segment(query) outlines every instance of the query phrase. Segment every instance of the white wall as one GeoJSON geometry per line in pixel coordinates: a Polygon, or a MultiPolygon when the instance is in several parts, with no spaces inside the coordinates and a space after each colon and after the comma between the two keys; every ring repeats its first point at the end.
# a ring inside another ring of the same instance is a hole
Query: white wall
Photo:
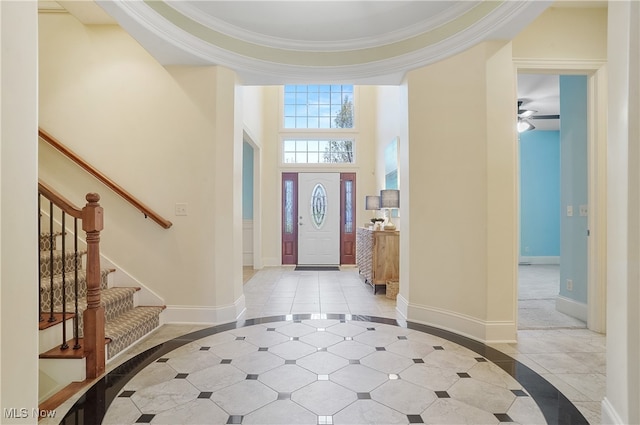
{"type": "Polygon", "coordinates": [[[607,314],[607,382],[602,414],[603,423],[616,423],[621,424],[640,423],[640,318],[639,314],[640,298],[639,280],[640,268],[638,261],[640,256],[640,175],[638,171],[640,160],[640,62],[640,5],[636,2],[609,2],[609,82],[608,185],[607,314]]]}
{"type": "Polygon", "coordinates": [[[263,112],[264,108],[264,92],[265,88],[260,86],[243,86],[243,110],[242,114],[244,129],[250,137],[253,143],[259,147],[261,147],[263,142],[264,126],[264,116],[263,112]]]}
{"type": "MultiPolygon", "coordinates": [[[[375,177],[376,189],[369,194],[374,195],[378,195],[380,190],[385,188],[385,151],[388,145],[395,139],[400,143],[406,143],[408,140],[399,138],[399,134],[402,122],[406,121],[406,117],[402,115],[403,107],[401,103],[401,93],[402,91],[400,86],[377,86],[376,137],[376,160],[375,177]]],[[[402,170],[398,170],[398,181],[400,186],[401,196],[404,188],[402,170]]],[[[393,222],[399,229],[402,217],[402,212],[400,211],[399,217],[393,218],[393,222]]],[[[385,214],[383,211],[375,213],[380,217],[385,214]]]]}
{"type": "Polygon", "coordinates": [[[33,1],[17,2],[0,2],[0,91],[1,95],[0,120],[0,325],[0,420],[3,424],[16,423],[37,423],[37,416],[32,416],[32,409],[37,408],[38,398],[38,352],[37,317],[38,311],[37,266],[38,257],[37,232],[37,52],[37,4],[33,1]],[[6,409],[17,409],[17,418],[7,418],[6,409]],[[22,418],[21,408],[27,409],[26,416],[22,418]]]}
{"type": "Polygon", "coordinates": [[[519,59],[527,59],[542,58],[549,61],[560,60],[565,61],[573,59],[580,60],[607,59],[607,9],[596,7],[589,8],[567,7],[550,7],[513,39],[513,57],[519,59]]]}
{"type": "Polygon", "coordinates": [[[408,102],[408,143],[400,142],[402,183],[401,209],[402,213],[401,235],[410,235],[410,239],[401,236],[400,309],[406,311],[409,319],[441,326],[483,341],[515,340],[515,270],[517,261],[516,236],[516,147],[514,100],[516,96],[510,43],[482,43],[453,57],[407,74],[408,102]],[[410,184],[408,191],[404,183],[408,177],[410,184]],[[408,305],[402,306],[403,298],[408,305]]]}
{"type": "Polygon", "coordinates": [[[81,206],[86,192],[99,192],[105,212],[105,224],[101,244],[102,250],[114,263],[162,297],[169,308],[164,312],[167,321],[232,321],[242,309],[241,257],[242,235],[241,211],[242,93],[233,72],[217,67],[162,67],[118,26],[84,26],[68,14],[40,14],[40,126],[127,190],[174,224],[169,230],[163,229],[41,142],[39,172],[41,177],[81,206]],[[175,203],[187,203],[188,216],[174,216],[175,203]]]}
{"type": "Polygon", "coordinates": [[[262,172],[262,148],[264,141],[264,87],[256,86],[244,86],[243,91],[243,106],[244,140],[252,145],[253,151],[253,217],[250,223],[246,222],[243,238],[245,246],[243,250],[245,257],[242,264],[251,265],[255,269],[263,268],[262,241],[262,182],[261,178],[262,172]]]}

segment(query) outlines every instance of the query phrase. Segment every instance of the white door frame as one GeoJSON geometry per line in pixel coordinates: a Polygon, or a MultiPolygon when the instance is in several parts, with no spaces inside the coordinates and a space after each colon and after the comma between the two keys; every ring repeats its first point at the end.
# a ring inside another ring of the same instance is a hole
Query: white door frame
{"type": "MultiPolygon", "coordinates": [[[[538,73],[568,75],[587,75],[588,80],[588,226],[590,233],[588,240],[588,289],[588,307],[587,325],[590,330],[602,333],[606,333],[606,166],[606,143],[607,139],[606,118],[607,92],[607,70],[605,61],[557,60],[545,60],[541,59],[525,60],[515,59],[515,73],[538,73]]],[[[517,289],[515,303],[517,307],[517,289]]]]}

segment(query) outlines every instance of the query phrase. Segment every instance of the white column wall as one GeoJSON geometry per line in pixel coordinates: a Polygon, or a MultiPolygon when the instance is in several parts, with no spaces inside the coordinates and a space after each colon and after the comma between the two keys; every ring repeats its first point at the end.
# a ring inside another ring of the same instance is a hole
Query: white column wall
{"type": "Polygon", "coordinates": [[[261,214],[262,226],[262,262],[264,266],[281,266],[281,181],[279,163],[280,154],[278,133],[279,129],[279,106],[273,106],[281,103],[282,86],[269,86],[264,89],[264,142],[262,148],[260,173],[262,206],[261,214]]]}
{"type": "Polygon", "coordinates": [[[636,2],[609,2],[608,54],[609,64],[608,151],[607,282],[607,377],[606,396],[603,402],[602,422],[623,424],[640,423],[640,263],[640,94],[640,4],[636,2]]]}
{"type": "Polygon", "coordinates": [[[516,157],[513,101],[516,97],[510,43],[483,43],[458,55],[409,73],[407,77],[408,101],[408,143],[400,143],[403,184],[401,235],[411,236],[401,237],[400,310],[406,312],[409,319],[452,330],[482,341],[511,341],[515,339],[516,224],[516,157]],[[407,176],[410,181],[408,191],[404,184],[407,176]],[[513,121],[500,119],[512,115],[513,121]],[[401,288],[409,286],[409,294],[401,288]]]}
{"type": "Polygon", "coordinates": [[[215,152],[212,167],[212,173],[214,188],[212,223],[214,227],[214,252],[211,260],[214,264],[214,278],[212,283],[216,291],[216,299],[220,308],[228,301],[235,302],[236,316],[244,310],[244,298],[242,284],[242,170],[243,135],[242,130],[242,88],[238,82],[235,72],[225,68],[216,67],[215,108],[213,115],[215,119],[215,152]]]}
{"type": "Polygon", "coordinates": [[[37,5],[36,1],[1,1],[0,6],[0,213],[0,403],[1,423],[37,423],[38,417],[32,413],[38,406],[38,338],[37,332],[38,294],[37,249],[37,70],[38,34],[37,5]],[[8,409],[14,409],[13,419],[7,416],[8,409]]]}

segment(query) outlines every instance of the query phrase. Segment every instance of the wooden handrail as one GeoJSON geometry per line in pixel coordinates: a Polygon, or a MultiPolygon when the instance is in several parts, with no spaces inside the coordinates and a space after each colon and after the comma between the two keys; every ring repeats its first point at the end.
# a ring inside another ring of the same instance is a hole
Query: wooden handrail
{"type": "Polygon", "coordinates": [[[172,222],[162,217],[145,204],[143,203],[101,172],[95,168],[82,158],[45,131],[39,128],[39,136],[57,150],[66,156],[86,171],[104,184],[116,193],[140,210],[145,216],[150,218],[165,229],[172,227],[172,222]]]}
{"type": "Polygon", "coordinates": [[[82,210],[76,206],[40,179],[38,181],[38,190],[40,194],[41,194],[51,201],[66,213],[75,218],[82,219],[82,210]]]}

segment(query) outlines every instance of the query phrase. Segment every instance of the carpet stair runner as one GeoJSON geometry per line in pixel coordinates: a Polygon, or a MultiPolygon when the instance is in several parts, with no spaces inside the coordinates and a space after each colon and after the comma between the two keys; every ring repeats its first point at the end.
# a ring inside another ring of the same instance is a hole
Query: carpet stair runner
{"type": "MultiPolygon", "coordinates": [[[[159,326],[159,315],[164,310],[164,306],[134,306],[134,294],[141,288],[131,287],[108,287],[108,277],[115,269],[101,269],[101,304],[105,310],[105,336],[109,341],[106,355],[107,359],[111,359],[117,354],[154,329],[159,326]]],[[[67,314],[71,315],[75,310],[75,276],[76,260],[72,250],[67,252],[63,261],[62,251],[57,248],[56,238],[60,237],[60,233],[55,233],[53,239],[53,263],[50,249],[51,245],[50,235],[42,233],[40,238],[41,308],[43,318],[46,322],[49,316],[51,301],[51,292],[53,288],[53,298],[54,312],[58,313],[62,312],[62,303],[63,269],[65,274],[65,302],[67,314]],[[51,264],[53,264],[53,286],[51,282],[51,264]]],[[[78,305],[79,337],[83,337],[83,313],[87,306],[86,270],[82,266],[82,258],[87,252],[81,251],[77,252],[78,305]]],[[[69,339],[74,336],[70,334],[69,339]]]]}

